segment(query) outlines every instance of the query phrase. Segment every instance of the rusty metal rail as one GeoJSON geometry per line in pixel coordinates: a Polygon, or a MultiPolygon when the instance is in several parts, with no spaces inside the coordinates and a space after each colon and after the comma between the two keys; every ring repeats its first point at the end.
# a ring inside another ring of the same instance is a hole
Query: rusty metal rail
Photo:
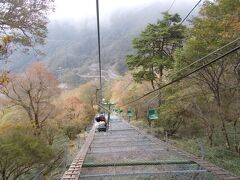
{"type": "Polygon", "coordinates": [[[154,172],[138,173],[127,173],[111,174],[106,174],[90,175],[84,175],[80,177],[83,179],[88,178],[86,179],[101,178],[107,178],[111,177],[109,178],[118,177],[128,177],[130,178],[138,176],[144,177],[145,176],[155,176],[167,174],[177,174],[177,175],[181,174],[185,174],[189,173],[187,174],[199,173],[197,174],[201,173],[205,173],[208,171],[206,170],[188,170],[183,171],[177,170],[179,171],[166,171],[154,172]]]}
{"type": "Polygon", "coordinates": [[[62,180],[75,180],[79,179],[80,174],[84,160],[86,156],[88,150],[93,140],[95,132],[96,126],[93,125],[93,126],[88,135],[84,144],[75,158],[67,171],[66,171],[61,179],[62,180]]]}
{"type": "Polygon", "coordinates": [[[104,163],[84,163],[83,167],[104,167],[115,166],[113,167],[120,166],[131,166],[148,165],[168,165],[175,164],[173,165],[178,164],[195,164],[195,162],[191,161],[186,161],[180,160],[182,161],[147,161],[133,162],[135,161],[131,162],[126,162],[122,163],[120,162],[104,163]]]}

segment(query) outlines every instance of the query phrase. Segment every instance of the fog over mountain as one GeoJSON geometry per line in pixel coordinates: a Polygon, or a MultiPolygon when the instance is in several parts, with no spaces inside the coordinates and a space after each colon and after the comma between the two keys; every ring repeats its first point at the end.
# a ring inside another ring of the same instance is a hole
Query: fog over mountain
{"type": "MultiPolygon", "coordinates": [[[[40,57],[30,53],[29,55],[25,54],[16,54],[11,56],[8,65],[13,71],[21,71],[33,62],[37,60],[41,61],[57,76],[60,81],[72,86],[77,86],[81,83],[91,80],[97,77],[98,73],[97,39],[96,18],[90,17],[81,21],[59,20],[52,20],[47,31],[49,31],[45,47],[41,48],[45,55],[40,57]]],[[[158,3],[156,2],[145,7],[139,6],[141,7],[130,8],[112,13],[109,17],[101,21],[101,43],[103,74],[104,78],[108,79],[115,78],[119,75],[127,71],[125,63],[125,56],[133,51],[131,47],[131,40],[141,32],[148,23],[153,23],[162,17],[161,13],[169,8],[169,4],[158,3]]],[[[178,4],[170,11],[172,14],[176,8],[181,16],[185,16],[193,6],[194,2],[189,3],[178,4]]]]}

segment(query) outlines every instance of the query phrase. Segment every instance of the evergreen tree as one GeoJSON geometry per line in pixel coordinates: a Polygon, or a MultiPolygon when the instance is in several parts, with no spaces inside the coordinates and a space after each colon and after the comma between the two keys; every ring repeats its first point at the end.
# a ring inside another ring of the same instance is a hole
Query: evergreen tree
{"type": "Polygon", "coordinates": [[[139,82],[146,81],[150,81],[152,85],[153,89],[155,89],[157,84],[158,88],[162,82],[163,74],[164,76],[164,71],[172,67],[174,61],[173,54],[177,47],[181,47],[184,37],[184,33],[185,27],[179,24],[181,20],[180,16],[177,14],[172,15],[167,12],[164,12],[162,20],[158,20],[156,24],[149,24],[142,33],[138,37],[133,40],[133,47],[136,51],[136,53],[127,56],[126,60],[128,67],[132,72],[135,81],[139,82]]]}

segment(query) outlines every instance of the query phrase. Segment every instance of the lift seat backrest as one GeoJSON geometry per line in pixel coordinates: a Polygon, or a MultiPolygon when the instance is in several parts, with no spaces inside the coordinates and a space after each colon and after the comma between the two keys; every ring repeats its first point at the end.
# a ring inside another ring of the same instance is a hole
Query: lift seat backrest
{"type": "Polygon", "coordinates": [[[127,115],[128,117],[132,117],[133,116],[133,112],[129,110],[128,109],[127,115]]]}
{"type": "Polygon", "coordinates": [[[150,109],[148,112],[148,118],[151,120],[157,120],[159,118],[158,115],[157,110],[155,109],[150,109]]]}

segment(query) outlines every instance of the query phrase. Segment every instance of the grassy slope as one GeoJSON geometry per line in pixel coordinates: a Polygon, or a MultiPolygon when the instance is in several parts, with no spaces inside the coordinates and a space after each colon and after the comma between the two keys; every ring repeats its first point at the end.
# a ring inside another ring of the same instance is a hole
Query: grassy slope
{"type": "MultiPolygon", "coordinates": [[[[209,145],[203,142],[204,151],[205,156],[205,160],[206,160],[220,167],[230,171],[239,176],[240,176],[240,156],[236,153],[226,149],[225,147],[219,146],[210,147],[209,145]]],[[[171,142],[173,145],[179,148],[198,156],[201,156],[200,148],[199,143],[199,139],[172,139],[171,142]]],[[[200,139],[204,141],[204,138],[200,139]]]]}
{"type": "MultiPolygon", "coordinates": [[[[209,146],[206,141],[205,137],[201,137],[203,138],[194,138],[196,139],[190,138],[186,138],[170,139],[170,143],[176,147],[180,149],[182,149],[188,152],[197,156],[201,157],[200,143],[201,144],[203,145],[205,160],[206,160],[216,165],[233,173],[239,176],[240,176],[240,155],[232,151],[226,149],[225,147],[216,145],[212,147],[209,146]]],[[[151,132],[149,127],[147,126],[146,122],[144,122],[144,126],[143,125],[142,121],[131,121],[132,124],[140,128],[144,127],[144,128],[145,131],[149,133],[151,132]]],[[[159,134],[160,130],[156,128],[152,130],[155,136],[156,136],[161,139],[164,139],[163,135],[159,134]]]]}

